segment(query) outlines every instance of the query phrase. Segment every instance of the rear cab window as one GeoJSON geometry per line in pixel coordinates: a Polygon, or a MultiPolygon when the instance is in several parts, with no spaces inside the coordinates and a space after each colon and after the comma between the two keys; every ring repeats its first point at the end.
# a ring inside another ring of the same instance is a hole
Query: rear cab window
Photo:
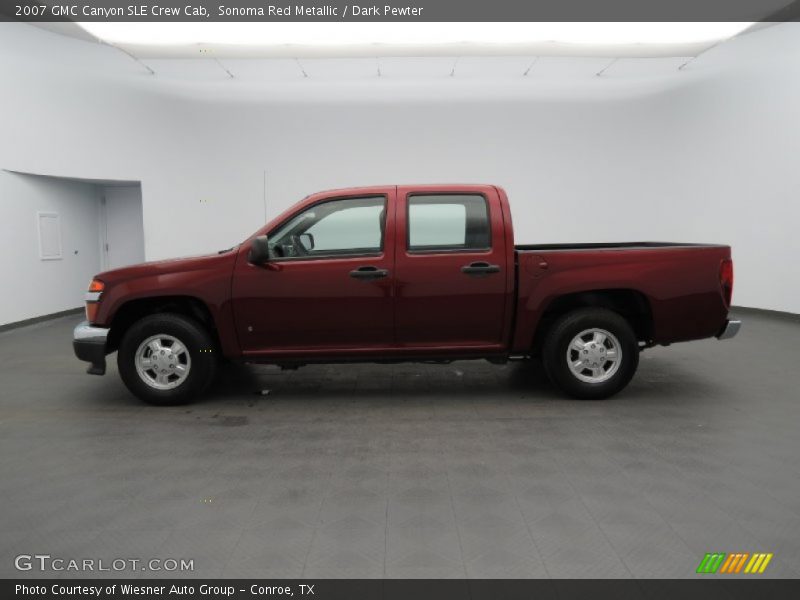
{"type": "Polygon", "coordinates": [[[450,251],[454,252],[463,251],[490,250],[491,246],[491,228],[487,199],[481,194],[415,194],[408,197],[407,234],[407,247],[410,252],[417,253],[450,251]]]}

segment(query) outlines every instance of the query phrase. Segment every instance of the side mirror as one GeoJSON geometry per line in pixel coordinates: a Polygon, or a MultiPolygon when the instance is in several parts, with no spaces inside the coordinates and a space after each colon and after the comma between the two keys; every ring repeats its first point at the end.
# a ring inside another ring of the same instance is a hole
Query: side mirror
{"type": "Polygon", "coordinates": [[[248,255],[248,262],[255,265],[262,265],[269,260],[269,250],[268,239],[266,235],[262,235],[253,239],[248,255]]]}
{"type": "Polygon", "coordinates": [[[306,251],[310,251],[314,249],[315,245],[313,234],[309,233],[304,233],[299,235],[299,239],[301,243],[306,251]]]}

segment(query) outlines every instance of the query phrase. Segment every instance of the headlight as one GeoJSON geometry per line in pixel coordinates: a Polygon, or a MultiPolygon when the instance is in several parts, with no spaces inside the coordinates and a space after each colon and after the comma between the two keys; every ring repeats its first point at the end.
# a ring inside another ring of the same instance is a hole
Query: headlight
{"type": "Polygon", "coordinates": [[[91,323],[95,321],[99,307],[99,303],[105,286],[103,282],[94,278],[90,283],[88,290],[85,295],[86,307],[86,318],[91,323]]]}

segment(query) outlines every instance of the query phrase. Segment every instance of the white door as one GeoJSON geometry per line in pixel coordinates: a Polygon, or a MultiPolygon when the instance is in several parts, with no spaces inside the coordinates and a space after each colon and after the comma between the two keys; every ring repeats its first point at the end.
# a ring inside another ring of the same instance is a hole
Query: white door
{"type": "Polygon", "coordinates": [[[144,243],[141,186],[105,186],[101,188],[101,237],[103,265],[103,270],[107,270],[144,262],[144,243]]]}

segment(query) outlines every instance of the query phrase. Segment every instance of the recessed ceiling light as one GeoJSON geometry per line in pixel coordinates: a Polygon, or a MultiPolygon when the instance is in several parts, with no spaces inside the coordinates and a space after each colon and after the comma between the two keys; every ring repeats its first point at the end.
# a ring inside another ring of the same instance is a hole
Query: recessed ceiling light
{"type": "Polygon", "coordinates": [[[548,43],[595,46],[654,45],[670,45],[712,43],[734,36],[753,24],[741,22],[627,22],[471,23],[303,22],[278,23],[274,22],[219,22],[205,23],[183,22],[132,23],[120,22],[81,22],[81,26],[99,39],[113,44],[179,46],[202,44],[269,48],[290,46],[311,47],[408,47],[422,49],[469,45],[498,45],[505,46],[548,43]]]}

